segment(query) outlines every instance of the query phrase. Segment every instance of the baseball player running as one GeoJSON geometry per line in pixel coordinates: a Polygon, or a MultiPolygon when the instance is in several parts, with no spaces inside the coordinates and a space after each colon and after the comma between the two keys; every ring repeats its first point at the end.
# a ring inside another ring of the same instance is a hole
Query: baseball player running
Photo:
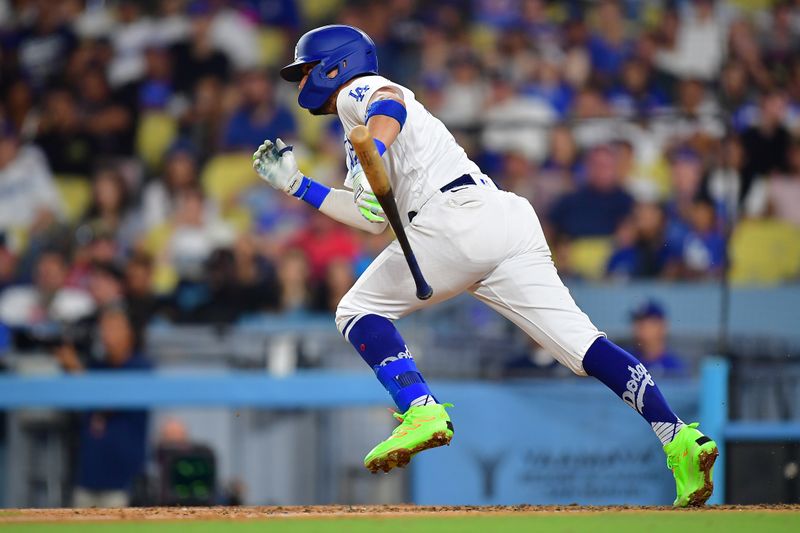
{"type": "MultiPolygon", "coordinates": [[[[366,270],[340,302],[335,316],[336,326],[376,374],[397,405],[397,429],[368,453],[363,462],[371,472],[405,466],[416,453],[450,443],[454,431],[445,403],[441,403],[428,386],[393,321],[410,313],[467,291],[512,321],[578,376],[591,376],[601,381],[646,420],[662,444],[677,485],[676,506],[701,505],[713,494],[712,469],[718,453],[715,442],[674,414],[643,364],[606,338],[577,306],[557,274],[538,218],[528,200],[499,189],[466,154],[443,124],[415,99],[414,92],[379,75],[375,45],[368,35],[351,26],[331,25],[312,30],[301,37],[296,47],[294,62],[281,69],[282,78],[299,84],[298,104],[316,115],[337,114],[347,134],[358,125],[366,125],[385,164],[409,241],[435,294],[428,301],[415,298],[415,287],[397,241],[393,241],[366,270]]],[[[271,186],[304,201],[337,221],[375,234],[386,230],[384,214],[345,134],[345,147],[348,171],[343,185],[350,190],[329,188],[300,173],[290,146],[268,140],[254,153],[254,169],[271,186]]]]}

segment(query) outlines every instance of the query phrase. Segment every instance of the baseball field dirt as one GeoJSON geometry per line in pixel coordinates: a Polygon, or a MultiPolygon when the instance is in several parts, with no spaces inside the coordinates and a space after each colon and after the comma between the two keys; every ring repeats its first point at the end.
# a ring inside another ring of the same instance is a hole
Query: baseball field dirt
{"type": "Polygon", "coordinates": [[[139,508],[114,510],[106,509],[25,509],[0,511],[0,530],[4,533],[59,532],[91,533],[98,532],[215,533],[220,532],[245,533],[254,532],[285,533],[373,533],[378,532],[395,533],[474,533],[535,531],[540,532],[584,532],[688,533],[693,531],[758,532],[800,532],[800,505],[719,506],[700,509],[673,509],[666,507],[515,506],[509,507],[423,507],[399,506],[217,507],[207,508],[139,508]]]}

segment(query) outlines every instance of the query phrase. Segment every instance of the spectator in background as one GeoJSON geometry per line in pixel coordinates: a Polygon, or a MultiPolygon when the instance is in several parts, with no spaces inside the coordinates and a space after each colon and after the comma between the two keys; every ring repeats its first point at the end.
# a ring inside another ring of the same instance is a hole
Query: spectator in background
{"type": "Polygon", "coordinates": [[[112,263],[120,258],[120,251],[112,233],[102,225],[82,224],[74,231],[71,266],[67,281],[68,285],[83,288],[88,288],[90,279],[94,265],[112,263]]]}
{"type": "Polygon", "coordinates": [[[664,377],[678,377],[685,376],[688,370],[685,362],[669,348],[667,343],[668,325],[666,314],[662,306],[656,300],[647,300],[631,312],[631,319],[633,330],[634,345],[631,350],[632,354],[643,363],[652,375],[664,377]]]}
{"type": "Polygon", "coordinates": [[[285,140],[294,138],[296,134],[296,127],[294,118],[290,111],[275,101],[272,81],[263,70],[249,70],[240,75],[239,84],[242,95],[242,103],[234,113],[225,128],[223,139],[223,148],[229,150],[240,150],[253,151],[266,139],[274,139],[279,137],[285,140]]]}
{"type": "Polygon", "coordinates": [[[12,125],[16,131],[20,132],[22,137],[27,139],[35,134],[36,124],[38,120],[39,111],[36,105],[36,98],[30,83],[24,78],[11,79],[9,87],[4,92],[4,97],[7,119],[12,125]]]}
{"type": "Polygon", "coordinates": [[[188,12],[191,19],[188,40],[177,43],[171,49],[177,90],[187,95],[191,94],[201,80],[211,78],[221,83],[228,81],[231,69],[228,57],[221,51],[216,48],[211,33],[212,16],[211,7],[207,2],[192,2],[188,8],[188,12]]]}
{"type": "Polygon", "coordinates": [[[154,267],[152,257],[145,253],[141,252],[133,255],[125,266],[124,277],[125,302],[129,317],[136,336],[136,348],[140,353],[145,347],[145,328],[154,318],[160,307],[159,302],[153,292],[153,284],[154,267]]]}
{"type": "Polygon", "coordinates": [[[573,88],[569,86],[563,78],[561,64],[564,59],[563,54],[554,51],[541,57],[534,82],[527,84],[521,88],[521,94],[529,97],[538,99],[547,103],[559,118],[563,119],[568,115],[574,94],[573,88]]]}
{"type": "Polygon", "coordinates": [[[199,187],[191,187],[182,191],[176,199],[176,208],[174,214],[161,233],[156,235],[156,252],[174,268],[179,278],[198,279],[202,276],[205,263],[214,249],[228,245],[234,240],[233,230],[212,211],[207,208],[205,196],[199,187]]]}
{"type": "Polygon", "coordinates": [[[21,145],[17,133],[9,123],[0,121],[0,232],[23,231],[32,238],[40,236],[62,217],[61,200],[45,157],[37,147],[30,145],[21,145]]]}
{"type": "Polygon", "coordinates": [[[190,29],[190,22],[184,12],[185,8],[185,0],[162,0],[158,2],[158,17],[153,20],[156,35],[155,40],[164,45],[169,46],[184,40],[188,36],[190,29]]]}
{"type": "Polygon", "coordinates": [[[112,309],[125,310],[124,290],[122,272],[114,263],[92,263],[89,268],[86,284],[93,303],[92,313],[85,315],[78,320],[70,323],[65,327],[55,352],[56,356],[67,369],[76,369],[87,364],[90,358],[96,355],[92,352],[95,348],[96,340],[99,335],[99,318],[105,311],[112,309]]]}
{"type": "Polygon", "coordinates": [[[195,151],[189,143],[177,142],[166,152],[163,167],[163,172],[161,177],[148,183],[144,189],[142,196],[142,212],[143,226],[148,230],[169,221],[175,212],[177,200],[181,193],[199,186],[198,167],[195,151]]]}
{"type": "Polygon", "coordinates": [[[272,280],[260,274],[254,250],[244,250],[247,244],[238,244],[236,252],[229,248],[218,248],[212,252],[206,263],[202,282],[182,281],[178,289],[178,296],[194,293],[194,301],[187,305],[188,301],[178,302],[183,320],[200,323],[223,324],[232,324],[245,315],[273,309],[277,306],[279,292],[272,280]]]}
{"type": "Polygon", "coordinates": [[[306,310],[311,306],[313,296],[310,283],[310,267],[306,255],[300,248],[288,248],[277,260],[277,276],[280,289],[280,297],[278,309],[282,312],[287,313],[306,310]]]}
{"type": "Polygon", "coordinates": [[[53,172],[57,174],[67,174],[88,177],[92,170],[95,154],[94,138],[87,132],[81,118],[77,100],[71,90],[64,86],[57,86],[47,91],[45,95],[44,111],[39,122],[39,130],[34,141],[45,153],[53,172]]]}
{"type": "Polygon", "coordinates": [[[194,89],[188,110],[181,117],[181,130],[184,139],[193,146],[197,147],[197,153],[198,159],[201,163],[213,156],[216,150],[225,120],[222,100],[223,96],[223,87],[219,79],[209,76],[199,80],[194,89]]]}
{"type": "Polygon", "coordinates": [[[669,248],[665,243],[665,215],[662,206],[652,201],[636,203],[632,216],[619,226],[615,235],[615,248],[608,262],[607,271],[610,278],[626,280],[628,279],[657,278],[665,274],[671,256],[669,248]]]}
{"type": "Polygon", "coordinates": [[[210,30],[214,46],[225,53],[235,69],[240,71],[252,69],[258,64],[260,47],[258,41],[256,25],[240,11],[241,7],[238,2],[211,0],[192,0],[190,8],[201,12],[205,10],[212,17],[210,30]]]}
{"type": "Polygon", "coordinates": [[[107,309],[114,308],[125,309],[126,305],[125,296],[124,273],[115,263],[96,263],[92,265],[89,278],[88,288],[96,307],[100,313],[107,309]]]}
{"type": "Polygon", "coordinates": [[[723,68],[720,78],[720,85],[719,98],[722,109],[731,116],[733,128],[738,132],[742,131],[751,123],[755,109],[753,99],[752,88],[746,68],[740,61],[731,61],[723,68]]]}
{"type": "Polygon", "coordinates": [[[121,87],[119,91],[121,98],[134,115],[152,111],[176,112],[184,106],[178,100],[173,79],[173,72],[170,55],[167,47],[160,42],[151,42],[146,45],[142,53],[143,63],[142,75],[121,87]]]}
{"type": "MultiPolygon", "coordinates": [[[[544,182],[551,182],[553,191],[560,192],[554,197],[550,198],[539,207],[534,204],[538,213],[544,214],[548,213],[551,206],[558,196],[572,189],[573,185],[573,177],[582,173],[578,156],[578,149],[570,128],[564,124],[555,125],[550,131],[549,144],[547,157],[540,166],[540,180],[544,182]]],[[[550,191],[552,187],[545,187],[550,191]]]]}
{"type": "Polygon", "coordinates": [[[82,224],[88,224],[97,232],[107,235],[116,243],[116,250],[124,256],[132,248],[141,230],[142,225],[139,215],[133,210],[131,195],[124,177],[114,167],[104,167],[94,174],[92,185],[92,199],[82,224]]]}
{"type": "MultiPolygon", "coordinates": [[[[740,192],[742,185],[742,174],[744,166],[744,148],[738,136],[729,136],[722,142],[720,157],[715,168],[712,168],[706,183],[706,192],[714,201],[721,219],[730,227],[738,220],[741,210],[740,192]]],[[[748,202],[744,202],[745,212],[750,211],[746,206],[748,202]]]]}
{"type": "MultiPolygon", "coordinates": [[[[517,94],[511,82],[496,76],[491,84],[491,91],[486,106],[484,119],[485,123],[481,140],[484,149],[498,153],[512,151],[519,153],[532,160],[541,161],[547,156],[547,126],[553,123],[557,116],[555,111],[547,101],[538,97],[527,97],[517,94]]],[[[461,96],[466,100],[466,93],[461,96]]],[[[464,120],[463,116],[457,120],[464,120]]]]}
{"type": "Polygon", "coordinates": [[[612,107],[618,115],[634,118],[650,116],[654,112],[668,106],[668,98],[660,88],[651,82],[651,73],[646,63],[640,59],[632,58],[623,63],[618,83],[608,94],[608,98],[612,107]]]}
{"type": "Polygon", "coordinates": [[[331,313],[335,313],[337,306],[342,298],[352,286],[355,281],[353,270],[352,262],[343,258],[336,258],[328,264],[324,279],[318,288],[313,308],[317,311],[331,313]]]}
{"type": "Polygon", "coordinates": [[[602,86],[608,86],[613,78],[619,73],[625,60],[633,53],[633,43],[627,38],[625,24],[622,9],[618,2],[613,0],[602,0],[596,10],[597,26],[596,30],[591,36],[588,42],[588,49],[597,80],[602,86]]]}
{"type": "Polygon", "coordinates": [[[676,251],[680,265],[680,274],[683,279],[691,279],[718,278],[722,273],[724,266],[726,252],[725,239],[718,227],[716,212],[713,202],[705,196],[698,196],[692,203],[690,211],[689,224],[689,231],[678,245],[676,251]]]}
{"type": "Polygon", "coordinates": [[[535,165],[527,158],[525,154],[513,151],[508,151],[502,155],[502,163],[500,175],[497,178],[497,183],[500,188],[514,193],[526,199],[536,207],[538,205],[534,202],[537,196],[535,187],[537,183],[535,165]]]}
{"type": "MultiPolygon", "coordinates": [[[[145,462],[147,442],[147,412],[142,410],[124,410],[120,411],[91,411],[81,414],[77,472],[72,504],[77,507],[125,507],[129,504],[131,488],[136,478],[142,473],[145,462]]],[[[68,372],[80,372],[86,368],[110,371],[117,370],[145,370],[152,367],[144,355],[135,351],[135,333],[131,322],[122,310],[113,308],[102,312],[99,318],[99,345],[87,364],[83,364],[75,353],[62,353],[59,360],[68,372]]]]}
{"type": "Polygon", "coordinates": [[[620,120],[612,114],[612,110],[605,99],[602,93],[597,87],[586,86],[577,93],[571,112],[571,117],[577,121],[572,128],[572,134],[578,146],[587,149],[597,145],[607,143],[619,126],[620,120]]]}
{"type": "Polygon", "coordinates": [[[689,9],[684,10],[678,24],[673,45],[660,50],[656,56],[656,64],[662,70],[678,78],[692,77],[710,81],[715,78],[725,57],[725,29],[722,18],[714,14],[714,0],[691,0],[689,9]]]}
{"type": "Polygon", "coordinates": [[[573,238],[590,237],[609,237],[614,233],[619,225],[629,214],[633,206],[633,199],[621,186],[617,171],[614,153],[610,147],[604,145],[593,148],[587,156],[587,183],[575,191],[565,195],[555,203],[549,215],[549,220],[557,235],[573,238]]]}
{"type": "Polygon", "coordinates": [[[59,74],[63,68],[63,58],[67,57],[75,45],[75,37],[69,28],[63,25],[60,12],[47,2],[38,2],[34,9],[34,17],[32,23],[21,28],[13,40],[16,44],[14,51],[22,74],[28,77],[35,88],[40,89],[59,74]]]}
{"type": "Polygon", "coordinates": [[[742,134],[742,141],[745,151],[745,163],[742,175],[743,181],[740,193],[742,198],[746,197],[752,186],[756,180],[767,178],[772,174],[788,172],[788,156],[791,139],[790,133],[783,124],[787,108],[786,95],[777,91],[772,91],[762,96],[759,109],[758,123],[746,129],[742,134]]]}
{"type": "Polygon", "coordinates": [[[669,242],[674,244],[679,249],[690,229],[693,203],[701,191],[703,167],[700,155],[695,151],[686,147],[675,150],[670,156],[670,172],[672,188],[672,195],[666,207],[668,219],[667,238],[669,242]]]}
{"type": "Polygon", "coordinates": [[[437,111],[437,115],[442,122],[452,129],[463,132],[477,127],[482,117],[484,103],[488,94],[488,88],[482,73],[482,65],[479,58],[470,52],[462,52],[454,55],[448,62],[448,70],[449,76],[443,87],[441,105],[437,111]]]}
{"type": "Polygon", "coordinates": [[[789,150],[788,162],[789,170],[786,174],[774,175],[769,181],[767,187],[767,199],[769,208],[775,217],[800,227],[800,141],[795,140],[789,150]]]}
{"type": "Polygon", "coordinates": [[[289,245],[293,248],[298,248],[304,252],[309,264],[312,280],[318,281],[324,278],[330,262],[342,258],[352,262],[356,260],[359,254],[358,243],[352,232],[344,228],[328,217],[318,213],[314,213],[307,227],[301,230],[291,241],[289,245]]]}
{"type": "Polygon", "coordinates": [[[273,310],[277,308],[279,293],[274,265],[263,256],[259,251],[256,239],[247,234],[237,239],[233,247],[233,252],[236,282],[246,292],[251,294],[250,298],[253,303],[247,311],[253,312],[263,310],[273,310]]]}
{"type": "Polygon", "coordinates": [[[104,71],[98,68],[89,68],[83,75],[80,81],[81,109],[86,129],[92,140],[92,144],[95,150],[95,156],[124,156],[133,154],[134,139],[136,126],[134,114],[117,95],[113,94],[108,82],[104,71]]]}
{"type": "Polygon", "coordinates": [[[91,314],[94,310],[94,304],[90,295],[82,289],[66,286],[68,267],[65,256],[57,250],[46,250],[39,255],[33,275],[33,285],[23,284],[10,287],[0,294],[0,321],[10,326],[24,327],[62,322],[74,322],[91,314]]]}
{"type": "Polygon", "coordinates": [[[119,87],[137,80],[144,74],[145,68],[144,51],[158,37],[154,23],[149,17],[143,16],[141,2],[134,0],[120,0],[116,10],[117,22],[110,36],[112,41],[114,52],[114,58],[110,65],[108,76],[110,83],[115,87],[119,87]]]}
{"type": "Polygon", "coordinates": [[[668,149],[677,145],[688,145],[699,152],[705,152],[713,148],[717,141],[723,138],[725,133],[725,126],[720,116],[719,105],[702,81],[697,79],[682,79],[677,86],[677,98],[673,111],[678,115],[669,115],[659,116],[653,120],[652,127],[657,137],[661,139],[662,145],[668,149]]]}

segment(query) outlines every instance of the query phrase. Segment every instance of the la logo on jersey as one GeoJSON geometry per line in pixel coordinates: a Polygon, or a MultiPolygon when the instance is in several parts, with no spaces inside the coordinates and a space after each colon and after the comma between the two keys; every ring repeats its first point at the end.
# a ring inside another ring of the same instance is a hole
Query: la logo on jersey
{"type": "Polygon", "coordinates": [[[639,363],[636,367],[627,366],[632,378],[627,382],[626,386],[627,390],[622,395],[622,399],[629,405],[641,414],[643,413],[644,402],[643,397],[648,385],[655,386],[651,376],[643,364],[639,363]]]}
{"type": "Polygon", "coordinates": [[[398,355],[388,357],[380,362],[379,366],[385,366],[390,363],[402,359],[413,359],[407,346],[407,345],[404,346],[405,350],[396,354],[398,355]]]}
{"type": "Polygon", "coordinates": [[[350,90],[348,94],[354,99],[359,102],[363,100],[365,96],[367,91],[369,90],[369,85],[364,85],[366,86],[356,88],[352,90],[350,90]]]}

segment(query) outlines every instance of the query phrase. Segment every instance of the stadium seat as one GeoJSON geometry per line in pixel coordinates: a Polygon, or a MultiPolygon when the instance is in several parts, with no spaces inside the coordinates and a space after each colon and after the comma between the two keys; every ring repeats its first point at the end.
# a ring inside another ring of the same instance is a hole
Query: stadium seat
{"type": "Polygon", "coordinates": [[[343,0],[301,0],[300,5],[303,19],[316,22],[330,17],[334,15],[339,11],[339,7],[343,4],[343,0]]]}
{"type": "Polygon", "coordinates": [[[150,169],[158,168],[166,151],[176,137],[178,126],[174,118],[168,114],[163,112],[152,111],[146,113],[141,117],[137,132],[136,145],[137,153],[145,162],[150,169]]]}
{"type": "Polygon", "coordinates": [[[469,37],[471,45],[476,49],[484,53],[490,52],[495,47],[498,36],[496,31],[491,27],[484,25],[475,25],[471,30],[469,37]]]}
{"type": "Polygon", "coordinates": [[[570,245],[570,265],[573,272],[582,277],[591,280],[598,280],[604,277],[608,260],[612,252],[613,245],[610,239],[604,238],[582,238],[574,240],[570,245]]]}
{"type": "Polygon", "coordinates": [[[77,222],[85,213],[91,201],[92,193],[91,186],[88,180],[84,176],[70,175],[58,175],[55,180],[62,202],[65,214],[68,222],[73,223],[77,222]]]}
{"type": "Polygon", "coordinates": [[[252,167],[252,155],[248,153],[238,152],[218,155],[209,160],[202,173],[201,180],[205,193],[219,204],[223,209],[227,208],[239,193],[258,182],[258,177],[252,167]]]}
{"type": "Polygon", "coordinates": [[[800,229],[788,223],[772,219],[758,220],[742,220],[736,227],[731,239],[729,250],[731,262],[730,280],[736,284],[777,284],[800,276],[800,229]]]}
{"type": "Polygon", "coordinates": [[[272,27],[264,27],[260,29],[258,36],[260,53],[259,59],[261,66],[269,67],[273,67],[282,63],[284,59],[284,55],[286,51],[287,39],[285,34],[281,29],[272,27]]]}

